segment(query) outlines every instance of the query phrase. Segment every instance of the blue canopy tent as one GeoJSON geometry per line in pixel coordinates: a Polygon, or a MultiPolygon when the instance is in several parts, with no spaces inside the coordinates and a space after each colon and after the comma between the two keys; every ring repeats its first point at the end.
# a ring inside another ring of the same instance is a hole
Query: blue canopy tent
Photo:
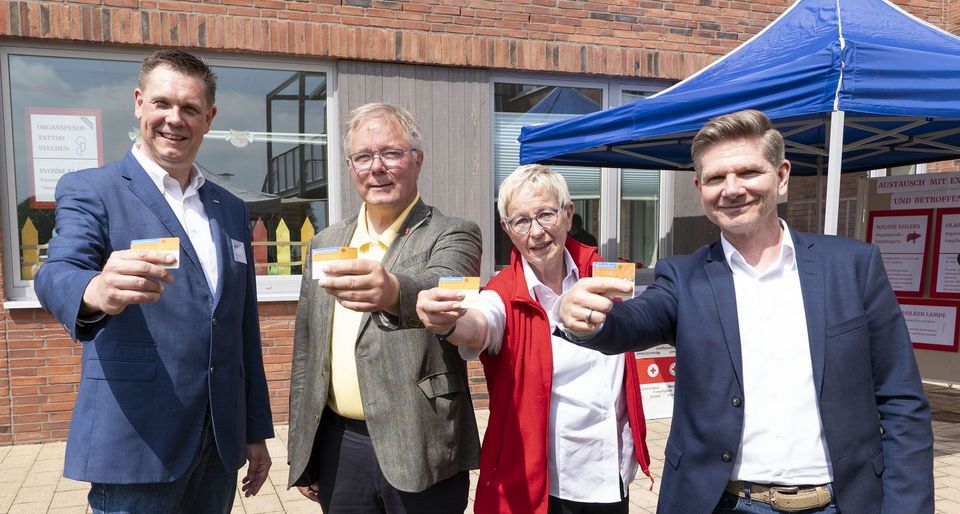
{"type": "Polygon", "coordinates": [[[787,154],[797,175],[828,173],[825,233],[836,234],[840,173],[960,158],[960,38],[910,15],[886,0],[798,0],[779,18],[744,44],[699,72],[659,94],[623,106],[551,124],[523,128],[520,137],[520,161],[552,164],[681,170],[693,169],[689,154],[692,135],[712,117],[747,108],[762,110],[771,118],[787,139],[787,154]]]}

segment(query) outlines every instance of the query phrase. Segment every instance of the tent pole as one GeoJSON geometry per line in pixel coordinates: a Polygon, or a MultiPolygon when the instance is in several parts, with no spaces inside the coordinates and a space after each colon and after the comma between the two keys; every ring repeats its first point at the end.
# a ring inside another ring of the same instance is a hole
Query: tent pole
{"type": "Polygon", "coordinates": [[[824,187],[823,182],[824,165],[822,156],[817,156],[816,191],[816,198],[815,213],[816,227],[823,228],[823,218],[824,196],[823,191],[824,187]]]}
{"type": "Polygon", "coordinates": [[[823,233],[829,235],[837,235],[841,170],[843,150],[844,111],[836,110],[831,113],[829,134],[827,144],[829,157],[828,162],[828,169],[824,229],[823,233]]]}

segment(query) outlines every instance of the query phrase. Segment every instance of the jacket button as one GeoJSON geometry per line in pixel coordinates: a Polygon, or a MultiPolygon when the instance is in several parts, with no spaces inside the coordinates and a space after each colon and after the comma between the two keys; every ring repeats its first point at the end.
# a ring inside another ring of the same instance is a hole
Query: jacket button
{"type": "Polygon", "coordinates": [[[738,396],[734,396],[731,400],[731,404],[735,407],[739,407],[742,405],[742,401],[740,397],[738,396]]]}
{"type": "Polygon", "coordinates": [[[214,366],[211,366],[209,369],[209,374],[212,375],[213,375],[215,370],[214,366]]]}
{"type": "Polygon", "coordinates": [[[728,451],[724,451],[721,456],[721,460],[724,462],[731,462],[732,460],[732,454],[728,451]]]}
{"type": "Polygon", "coordinates": [[[212,325],[214,326],[218,326],[219,322],[217,319],[218,318],[213,318],[212,321],[212,325]]]}

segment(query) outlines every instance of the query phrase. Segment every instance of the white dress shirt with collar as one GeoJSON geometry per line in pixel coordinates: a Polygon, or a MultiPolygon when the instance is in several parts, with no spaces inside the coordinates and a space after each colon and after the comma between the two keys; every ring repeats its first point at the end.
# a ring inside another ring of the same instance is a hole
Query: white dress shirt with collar
{"type": "Polygon", "coordinates": [[[215,293],[219,278],[219,270],[215,245],[208,218],[198,192],[205,182],[205,178],[194,164],[191,169],[190,181],[186,189],[182,190],[180,184],[156,163],[149,159],[135,143],[132,150],[133,155],[156,185],[176,216],[187,235],[199,259],[211,293],[215,293]]]}
{"type": "Polygon", "coordinates": [[[781,220],[783,235],[779,260],[760,273],[745,261],[741,254],[721,235],[721,242],[726,259],[732,271],[735,288],[742,353],[744,398],[744,429],[731,480],[788,485],[817,485],[832,482],[832,470],[826,445],[816,396],[804,306],[794,244],[786,224],[781,220]]]}
{"type": "MultiPolygon", "coordinates": [[[[636,475],[638,467],[634,452],[633,436],[628,422],[624,389],[624,355],[609,356],[571,344],[562,338],[551,335],[553,371],[549,425],[549,453],[548,458],[550,495],[566,500],[597,503],[613,503],[621,500],[620,486],[625,492],[636,475]]],[[[488,334],[482,350],[494,355],[500,350],[505,326],[505,307],[498,294],[492,291],[482,291],[479,295],[464,301],[463,306],[481,311],[487,319],[488,334]]],[[[539,302],[547,313],[552,335],[558,322],[554,307],[560,296],[538,280],[528,262],[523,258],[522,263],[529,294],[539,302]]],[[[562,284],[562,292],[569,290],[580,277],[570,253],[564,250],[567,274],[562,284]]],[[[480,352],[472,352],[461,345],[460,354],[466,360],[477,359],[480,352]]]]}

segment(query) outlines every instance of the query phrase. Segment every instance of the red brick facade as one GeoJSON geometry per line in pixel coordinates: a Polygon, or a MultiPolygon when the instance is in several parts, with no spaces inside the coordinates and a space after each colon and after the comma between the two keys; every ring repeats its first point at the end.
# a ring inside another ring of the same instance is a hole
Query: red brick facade
{"type": "MultiPolygon", "coordinates": [[[[508,2],[481,0],[218,0],[184,1],[126,0],[14,1],[0,1],[0,41],[78,42],[131,47],[179,46],[218,52],[273,56],[306,56],[327,59],[351,59],[616,77],[683,79],[748,39],[783,12],[790,2],[785,0],[629,0],[512,0],[508,2]]],[[[0,445],[64,439],[79,377],[79,345],[69,340],[63,328],[42,311],[33,309],[0,310],[0,445]]],[[[295,302],[260,304],[265,359],[276,422],[285,422],[295,302]]],[[[896,0],[907,11],[947,30],[960,30],[960,0],[896,0]]],[[[486,389],[480,369],[471,365],[471,383],[478,406],[486,404],[486,389]]]]}

